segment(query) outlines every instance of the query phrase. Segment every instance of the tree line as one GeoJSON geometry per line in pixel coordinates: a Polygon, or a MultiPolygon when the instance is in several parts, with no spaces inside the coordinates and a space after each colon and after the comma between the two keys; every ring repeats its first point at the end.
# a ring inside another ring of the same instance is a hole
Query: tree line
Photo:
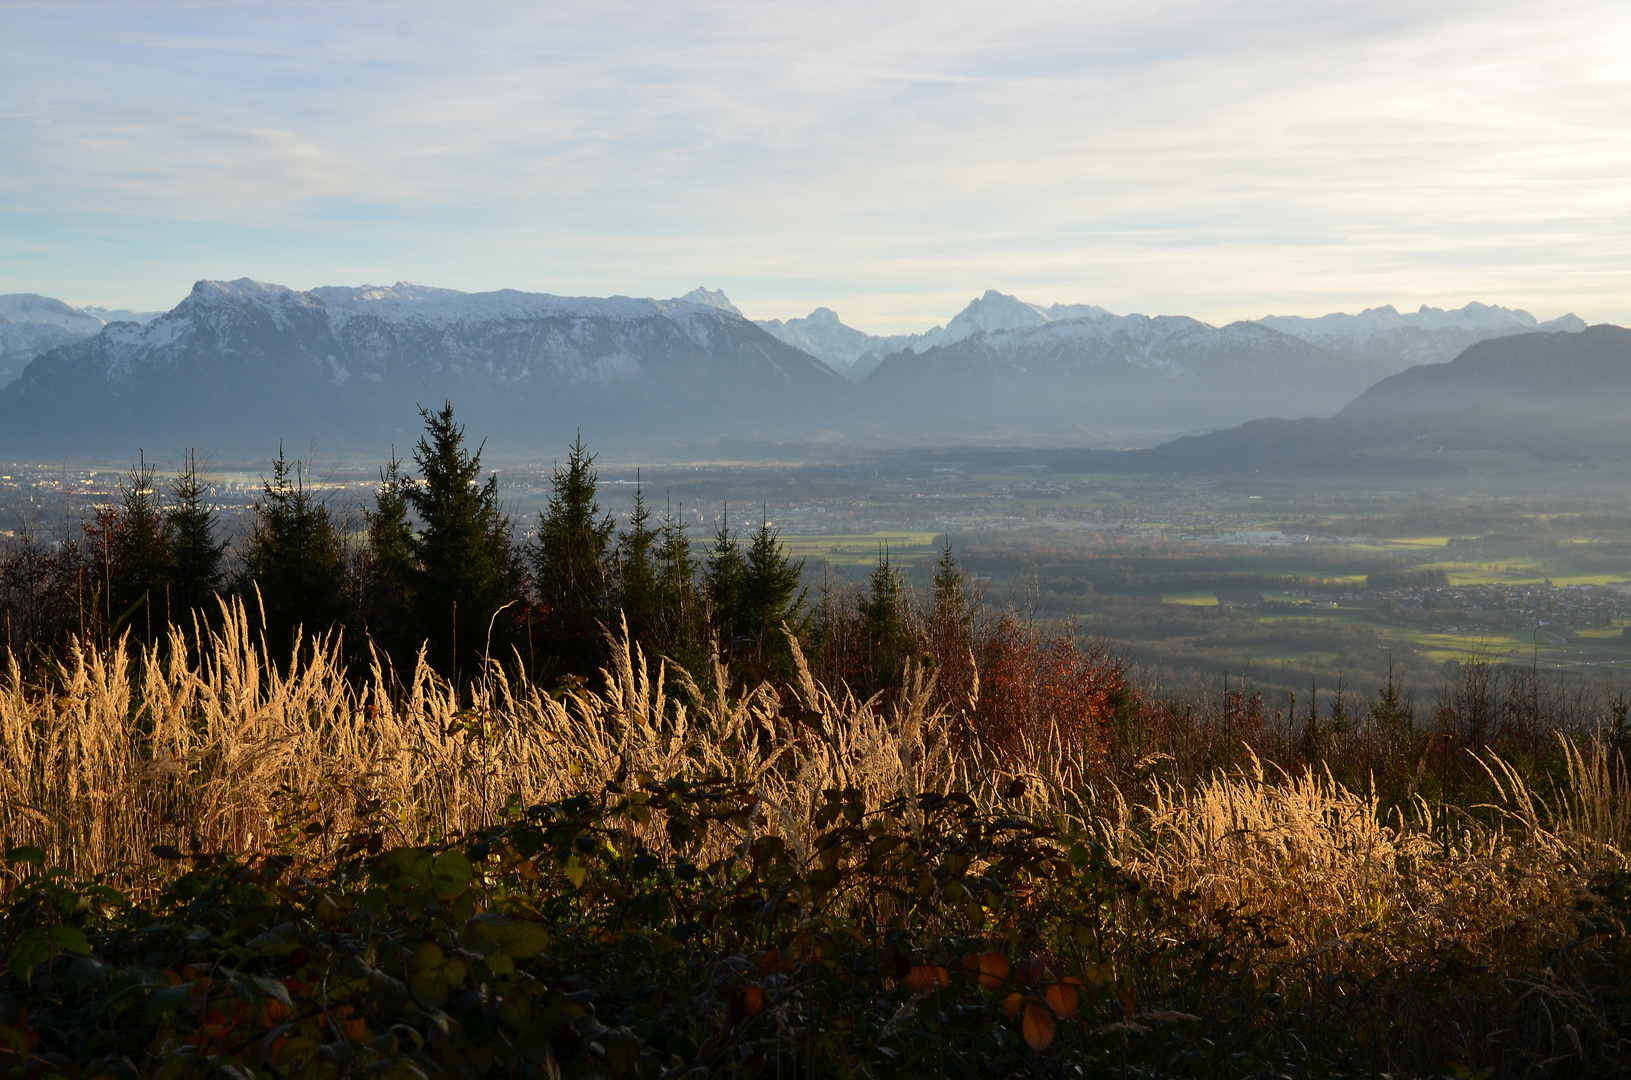
{"type": "Polygon", "coordinates": [[[671,507],[657,514],[640,489],[622,527],[599,505],[594,457],[579,438],[551,475],[549,500],[527,536],[502,504],[496,474],[484,474],[481,446],[471,444],[450,405],[422,411],[424,429],[407,463],[392,457],[355,532],[312,482],[308,465],[278,452],[234,553],[223,539],[196,456],[188,451],[177,476],[162,482],[144,457],[123,477],[115,504],[97,509],[76,538],[50,545],[26,534],[0,560],[0,602],[12,651],[42,657],[71,638],[163,644],[170,624],[207,623],[217,615],[219,597],[240,597],[275,657],[289,658],[301,637],[342,629],[350,653],[363,663],[376,652],[409,669],[421,651],[436,671],[456,680],[478,674],[489,657],[521,664],[529,676],[556,679],[592,677],[605,658],[606,636],[625,624],[649,656],[661,655],[705,678],[716,655],[745,666],[785,671],[791,659],[783,627],[808,634],[814,612],[800,583],[804,562],[790,558],[771,524],[733,531],[727,510],[709,544],[698,545],[671,507]]]}

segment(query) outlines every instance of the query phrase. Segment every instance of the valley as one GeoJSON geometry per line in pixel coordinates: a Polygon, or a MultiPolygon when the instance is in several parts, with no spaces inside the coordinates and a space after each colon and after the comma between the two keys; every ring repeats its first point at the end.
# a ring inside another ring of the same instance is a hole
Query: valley
{"type": "MultiPolygon", "coordinates": [[[[669,506],[684,519],[699,553],[727,512],[733,528],[757,528],[763,515],[803,567],[810,595],[854,596],[883,554],[924,597],[946,537],[991,611],[1073,628],[1082,642],[1103,638],[1151,683],[1193,689],[1246,679],[1270,695],[1303,694],[1314,680],[1323,699],[1338,688],[1368,696],[1389,672],[1429,697],[1459,662],[1483,659],[1539,669],[1600,687],[1619,686],[1631,672],[1631,465],[1581,471],[1557,464],[1402,485],[1350,479],[1203,477],[1080,473],[1067,451],[969,449],[846,453],[822,462],[635,464],[607,449],[601,467],[600,505],[625,525],[637,486],[660,517],[669,506]]],[[[114,499],[125,465],[110,462],[94,468],[12,464],[0,482],[0,539],[28,525],[46,535],[66,532],[114,499]]],[[[319,459],[313,474],[330,507],[356,530],[378,481],[377,467],[319,459]]],[[[547,497],[550,462],[496,461],[502,499],[522,535],[532,529],[547,497]]],[[[222,464],[211,470],[210,498],[229,534],[242,529],[265,466],[222,464]]]]}

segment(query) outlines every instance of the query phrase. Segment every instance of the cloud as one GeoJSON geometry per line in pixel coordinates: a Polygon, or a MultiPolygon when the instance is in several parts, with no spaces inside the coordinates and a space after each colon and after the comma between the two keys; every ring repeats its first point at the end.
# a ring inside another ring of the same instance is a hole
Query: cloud
{"type": "Polygon", "coordinates": [[[247,273],[300,285],[406,278],[459,287],[671,294],[703,281],[724,287],[750,314],[789,316],[828,302],[870,329],[921,329],[989,285],[1041,299],[1228,318],[1368,305],[1487,301],[1631,319],[1631,271],[1625,267],[1631,68],[1621,59],[1631,16],[1613,5],[1206,3],[653,3],[634,4],[17,4],[1,49],[0,232],[33,238],[0,287],[100,286],[107,301],[163,303],[203,273],[247,273]],[[57,223],[60,243],[40,244],[41,223],[57,223]]]}

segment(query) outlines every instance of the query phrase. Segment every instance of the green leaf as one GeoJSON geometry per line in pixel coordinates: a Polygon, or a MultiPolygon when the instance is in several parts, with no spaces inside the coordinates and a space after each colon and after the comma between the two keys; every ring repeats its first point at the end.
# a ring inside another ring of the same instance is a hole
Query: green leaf
{"type": "Polygon", "coordinates": [[[19,845],[6,848],[5,857],[6,862],[13,865],[21,863],[43,869],[46,862],[46,855],[41,848],[29,845],[19,845]]]}
{"type": "Polygon", "coordinates": [[[45,932],[37,927],[29,927],[19,935],[9,955],[7,965],[9,971],[21,979],[25,985],[31,985],[31,976],[35,968],[50,959],[52,951],[50,941],[45,932]]]}
{"type": "Polygon", "coordinates": [[[84,955],[89,955],[91,947],[83,932],[74,926],[59,925],[51,928],[49,938],[52,946],[58,950],[84,955]]]}
{"type": "Polygon", "coordinates": [[[441,968],[419,970],[410,978],[409,991],[415,1002],[425,1009],[439,1008],[447,999],[451,989],[448,979],[441,968]]]}
{"type": "Polygon", "coordinates": [[[539,954],[550,944],[551,936],[545,928],[536,923],[509,919],[508,917],[483,914],[472,921],[471,928],[474,936],[485,952],[502,954],[513,959],[529,959],[539,954]]]}
{"type": "Polygon", "coordinates": [[[442,949],[434,942],[421,942],[414,946],[408,961],[409,969],[416,971],[440,968],[443,964],[445,959],[442,949]]]}
{"type": "Polygon", "coordinates": [[[432,887],[437,896],[443,899],[451,899],[457,896],[467,888],[473,876],[473,870],[469,860],[459,851],[449,851],[436,858],[432,868],[431,877],[432,887]]]}
{"type": "Polygon", "coordinates": [[[580,888],[588,875],[586,869],[579,861],[577,854],[572,854],[564,867],[564,872],[575,888],[580,888]]]}

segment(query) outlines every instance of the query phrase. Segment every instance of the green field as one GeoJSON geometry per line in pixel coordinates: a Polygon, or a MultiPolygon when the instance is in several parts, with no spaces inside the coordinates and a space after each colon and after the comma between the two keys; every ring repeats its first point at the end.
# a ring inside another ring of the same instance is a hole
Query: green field
{"type": "Polygon", "coordinates": [[[810,566],[824,561],[834,565],[861,566],[874,564],[885,547],[892,561],[897,562],[913,559],[932,553],[941,541],[941,534],[923,531],[888,531],[869,534],[825,535],[781,535],[780,540],[794,557],[804,558],[810,566]]]}

